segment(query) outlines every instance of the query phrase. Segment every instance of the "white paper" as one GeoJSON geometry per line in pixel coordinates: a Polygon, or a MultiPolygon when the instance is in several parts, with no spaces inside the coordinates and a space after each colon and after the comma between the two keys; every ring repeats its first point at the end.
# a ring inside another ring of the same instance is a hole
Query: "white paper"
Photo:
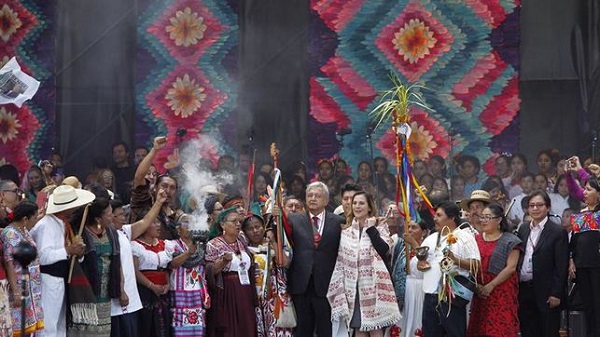
{"type": "Polygon", "coordinates": [[[41,82],[23,72],[14,56],[0,70],[0,105],[11,103],[21,107],[24,102],[32,98],[36,93],[41,82]]]}

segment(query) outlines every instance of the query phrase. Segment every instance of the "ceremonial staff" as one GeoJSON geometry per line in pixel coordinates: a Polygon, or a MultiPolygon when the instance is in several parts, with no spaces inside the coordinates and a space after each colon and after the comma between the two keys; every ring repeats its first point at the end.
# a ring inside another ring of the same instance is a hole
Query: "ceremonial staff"
{"type": "MultiPolygon", "coordinates": [[[[81,238],[87,217],[89,209],[90,204],[87,204],[85,207],[80,225],[77,236],[75,237],[81,238]]],[[[71,281],[73,270],[77,258],[74,254],[71,258],[69,272],[68,277],[68,281],[67,283],[71,284],[71,281]]],[[[71,238],[72,242],[75,238],[71,238]]]]}
{"type": "MultiPolygon", "coordinates": [[[[425,103],[423,98],[418,90],[423,87],[417,84],[407,85],[403,83],[397,74],[393,73],[389,76],[393,84],[392,88],[383,92],[380,103],[370,114],[374,120],[376,130],[380,125],[390,123],[392,133],[396,136],[395,143],[396,189],[395,201],[396,205],[402,204],[401,213],[404,217],[406,225],[412,220],[416,221],[420,219],[415,202],[417,198],[422,200],[433,214],[433,208],[427,196],[412,173],[412,167],[414,160],[410,145],[410,137],[413,130],[410,124],[410,105],[416,105],[426,110],[431,110],[425,103]]],[[[405,254],[410,260],[408,246],[405,242],[405,254]]],[[[410,264],[407,260],[406,267],[408,273],[410,264]]]]}

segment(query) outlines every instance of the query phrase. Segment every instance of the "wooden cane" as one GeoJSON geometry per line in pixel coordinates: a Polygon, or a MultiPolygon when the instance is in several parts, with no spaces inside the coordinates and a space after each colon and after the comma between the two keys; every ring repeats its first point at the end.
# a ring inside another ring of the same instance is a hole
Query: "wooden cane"
{"type": "MultiPolygon", "coordinates": [[[[85,224],[87,217],[90,204],[86,204],[83,215],[78,232],[77,236],[75,237],[81,237],[85,224]]],[[[68,282],[70,285],[73,270],[77,257],[78,256],[74,255],[71,258],[69,271],[68,276],[68,282]]]]}

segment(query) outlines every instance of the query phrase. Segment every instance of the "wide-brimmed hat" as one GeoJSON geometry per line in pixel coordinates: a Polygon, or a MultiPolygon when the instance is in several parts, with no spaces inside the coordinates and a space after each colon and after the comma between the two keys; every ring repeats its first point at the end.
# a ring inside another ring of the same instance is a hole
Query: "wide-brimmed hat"
{"type": "Polygon", "coordinates": [[[65,178],[64,178],[62,182],[63,185],[69,185],[75,188],[81,188],[81,184],[77,177],[73,176],[69,176],[65,178]]]}
{"type": "Polygon", "coordinates": [[[84,190],[75,188],[69,185],[61,185],[55,188],[48,201],[48,205],[46,210],[46,214],[52,214],[86,205],[95,199],[95,195],[91,192],[84,190]]]}
{"type": "Polygon", "coordinates": [[[461,200],[460,205],[461,208],[466,210],[469,206],[471,202],[476,201],[480,201],[484,203],[484,204],[488,204],[492,201],[491,200],[490,194],[486,191],[482,190],[475,190],[471,192],[471,195],[469,199],[465,199],[461,200]]]}

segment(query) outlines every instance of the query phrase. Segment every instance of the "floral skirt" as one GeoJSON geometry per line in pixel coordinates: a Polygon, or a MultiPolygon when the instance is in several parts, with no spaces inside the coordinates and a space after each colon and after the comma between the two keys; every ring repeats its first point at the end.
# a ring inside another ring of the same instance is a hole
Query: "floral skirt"
{"type": "Polygon", "coordinates": [[[9,299],[9,283],[5,278],[0,281],[0,336],[12,336],[12,322],[10,306],[9,299]]]}

